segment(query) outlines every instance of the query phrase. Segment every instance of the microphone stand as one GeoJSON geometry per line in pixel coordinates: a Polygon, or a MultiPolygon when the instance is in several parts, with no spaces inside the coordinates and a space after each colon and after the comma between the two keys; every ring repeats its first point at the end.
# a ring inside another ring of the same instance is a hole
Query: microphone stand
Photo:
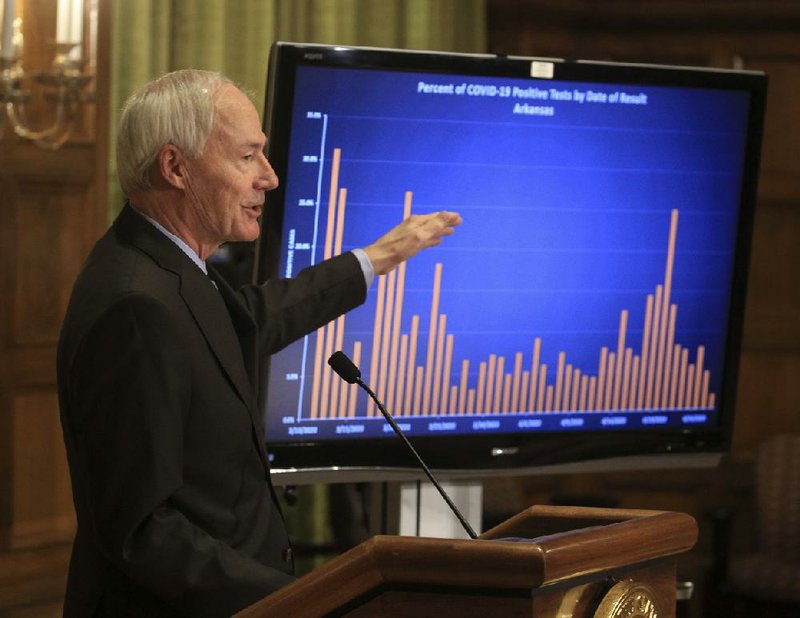
{"type": "Polygon", "coordinates": [[[478,539],[477,535],[469,523],[464,517],[433,475],[430,470],[401,429],[372,390],[362,381],[360,377],[355,377],[354,382],[364,389],[378,407],[383,416],[395,432],[403,441],[413,454],[427,476],[431,482],[456,516],[471,539],[478,539]]]}

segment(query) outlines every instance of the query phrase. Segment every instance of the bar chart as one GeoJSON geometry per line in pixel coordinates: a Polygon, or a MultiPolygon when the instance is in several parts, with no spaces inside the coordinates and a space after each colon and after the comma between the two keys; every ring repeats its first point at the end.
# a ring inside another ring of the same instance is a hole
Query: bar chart
{"type": "MultiPolygon", "coordinates": [[[[378,280],[371,338],[365,340],[346,336],[347,315],[321,328],[309,339],[313,357],[308,414],[310,420],[372,418],[378,411],[357,386],[344,384],[332,374],[325,361],[336,350],[343,349],[366,373],[368,385],[397,417],[433,417],[532,414],[603,413],[714,408],[715,394],[710,387],[710,371],[705,365],[705,345],[690,348],[676,340],[677,304],[671,299],[679,223],[679,209],[672,209],[662,238],[666,254],[662,277],[636,307],[619,307],[615,346],[601,346],[596,353],[596,365],[588,369],[570,361],[570,350],[555,350],[555,367],[541,360],[549,342],[543,337],[534,337],[528,348],[505,354],[488,352],[483,358],[460,358],[457,335],[448,331],[448,314],[442,311],[442,285],[448,274],[441,262],[436,262],[430,287],[428,315],[409,314],[404,304],[407,269],[414,269],[414,261],[403,264],[378,280]],[[637,339],[628,330],[631,312],[639,312],[644,325],[637,339]],[[344,350],[346,338],[352,347],[344,350]]],[[[342,253],[342,240],[347,222],[347,188],[339,184],[342,149],[333,148],[324,233],[323,259],[342,253]]],[[[413,214],[414,193],[406,190],[403,203],[397,205],[398,221],[413,214]]]]}

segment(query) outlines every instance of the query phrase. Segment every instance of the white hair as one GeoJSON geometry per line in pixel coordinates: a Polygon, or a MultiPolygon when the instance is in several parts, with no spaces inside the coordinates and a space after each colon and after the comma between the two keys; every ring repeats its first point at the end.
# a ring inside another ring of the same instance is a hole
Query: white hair
{"type": "Polygon", "coordinates": [[[172,144],[178,147],[189,157],[196,158],[202,155],[208,138],[213,128],[215,115],[215,96],[220,88],[227,84],[236,85],[221,73],[191,69],[185,69],[169,73],[149,83],[130,97],[123,108],[119,123],[117,147],[117,167],[119,182],[125,195],[150,190],[152,186],[151,171],[158,154],[164,145],[172,144]]]}

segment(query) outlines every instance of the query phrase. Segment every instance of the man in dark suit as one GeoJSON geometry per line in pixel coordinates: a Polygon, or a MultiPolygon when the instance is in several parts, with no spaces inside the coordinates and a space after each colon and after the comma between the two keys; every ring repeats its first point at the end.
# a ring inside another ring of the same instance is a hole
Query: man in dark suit
{"type": "Polygon", "coordinates": [[[313,266],[290,280],[276,280],[234,291],[204,261],[222,242],[255,240],[266,193],[279,183],[264,154],[265,140],[255,107],[237,87],[218,74],[192,70],[174,72],[146,86],[129,101],[121,117],[118,146],[119,177],[129,202],[91,254],[76,283],[61,334],[58,353],[58,380],[62,421],[78,521],[64,610],[65,616],[227,616],[294,580],[289,541],[270,481],[257,402],[259,360],[363,302],[372,277],[387,272],[422,249],[438,244],[461,220],[457,214],[447,212],[411,217],[369,246],[313,266]]]}

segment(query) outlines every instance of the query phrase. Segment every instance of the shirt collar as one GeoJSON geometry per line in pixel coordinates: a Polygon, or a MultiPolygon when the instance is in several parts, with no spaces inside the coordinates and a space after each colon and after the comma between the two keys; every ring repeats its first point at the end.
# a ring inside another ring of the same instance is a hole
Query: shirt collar
{"type": "Polygon", "coordinates": [[[198,255],[184,240],[172,233],[157,221],[146,214],[134,208],[132,209],[143,217],[181,249],[202,271],[204,274],[208,275],[207,267],[205,262],[198,255]]]}

